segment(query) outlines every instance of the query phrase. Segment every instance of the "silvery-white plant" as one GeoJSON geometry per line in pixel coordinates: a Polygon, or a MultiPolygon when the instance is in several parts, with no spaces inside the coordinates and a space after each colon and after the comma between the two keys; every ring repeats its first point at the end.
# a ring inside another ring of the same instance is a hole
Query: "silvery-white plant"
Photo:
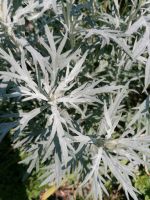
{"type": "Polygon", "coordinates": [[[0,78],[1,82],[0,91],[0,101],[5,103],[9,109],[1,114],[3,121],[0,125],[0,141],[10,131],[14,148],[19,148],[27,157],[21,162],[28,165],[27,173],[31,173],[33,169],[42,171],[42,185],[56,183],[58,187],[68,174],[75,174],[80,188],[91,185],[89,197],[92,195],[95,199],[103,199],[103,193],[109,195],[105,185],[106,181],[114,176],[124,189],[127,199],[131,197],[136,200],[138,191],[132,186],[132,180],[139,165],[149,168],[150,143],[149,124],[149,98],[148,89],[150,82],[150,24],[149,1],[133,1],[125,16],[121,17],[118,1],[110,2],[111,10],[109,14],[103,11],[101,4],[96,1],[90,1],[78,3],[72,0],[63,1],[47,0],[40,1],[36,0],[24,1],[14,10],[13,1],[1,0],[1,7],[0,22],[2,35],[0,53],[1,61],[0,78]],[[144,98],[130,104],[130,95],[136,96],[139,92],[143,93],[144,98]],[[35,33],[26,35],[26,28],[29,24],[37,29],[35,33]],[[9,111],[10,103],[14,106],[16,112],[9,111]],[[45,25],[41,28],[38,23],[42,21],[45,25]],[[82,9],[86,10],[84,14],[82,9]]]}

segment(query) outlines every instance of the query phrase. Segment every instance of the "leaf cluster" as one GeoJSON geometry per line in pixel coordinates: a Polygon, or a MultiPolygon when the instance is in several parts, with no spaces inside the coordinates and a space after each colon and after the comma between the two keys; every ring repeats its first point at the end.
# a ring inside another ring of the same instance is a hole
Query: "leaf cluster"
{"type": "Polygon", "coordinates": [[[150,57],[150,24],[149,1],[131,1],[126,10],[122,10],[121,5],[118,0],[110,1],[79,1],[69,0],[63,1],[32,0],[23,2],[15,8],[12,1],[1,1],[0,29],[2,34],[0,53],[1,64],[0,75],[0,102],[8,108],[1,114],[0,135],[0,142],[10,130],[14,148],[20,148],[27,156],[20,162],[28,165],[27,173],[30,174],[34,169],[42,171],[41,181],[42,185],[49,184],[61,185],[62,180],[69,174],[75,173],[79,189],[90,185],[89,199],[92,195],[96,199],[102,199],[104,194],[109,195],[105,185],[107,180],[111,180],[113,175],[123,188],[127,198],[137,200],[137,190],[133,186],[131,181],[140,165],[149,167],[150,144],[149,123],[150,117],[149,113],[150,57]]]}

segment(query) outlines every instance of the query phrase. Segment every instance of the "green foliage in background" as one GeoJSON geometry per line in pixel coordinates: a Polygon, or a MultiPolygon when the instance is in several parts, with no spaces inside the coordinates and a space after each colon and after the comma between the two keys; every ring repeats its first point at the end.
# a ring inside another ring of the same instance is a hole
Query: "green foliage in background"
{"type": "Polygon", "coordinates": [[[140,196],[141,198],[139,199],[149,200],[150,198],[150,177],[146,174],[142,174],[138,176],[135,181],[135,187],[139,190],[141,194],[140,196]]]}

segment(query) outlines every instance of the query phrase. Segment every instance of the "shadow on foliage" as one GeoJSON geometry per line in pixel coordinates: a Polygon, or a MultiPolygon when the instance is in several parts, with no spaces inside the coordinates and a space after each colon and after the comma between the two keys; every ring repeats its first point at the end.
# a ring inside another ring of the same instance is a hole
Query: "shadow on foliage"
{"type": "Polygon", "coordinates": [[[20,161],[19,152],[13,149],[11,146],[9,137],[8,136],[1,142],[0,147],[0,200],[28,200],[27,193],[26,195],[26,190],[25,186],[22,181],[22,177],[24,172],[24,170],[23,166],[19,165],[18,162],[20,161]]]}

